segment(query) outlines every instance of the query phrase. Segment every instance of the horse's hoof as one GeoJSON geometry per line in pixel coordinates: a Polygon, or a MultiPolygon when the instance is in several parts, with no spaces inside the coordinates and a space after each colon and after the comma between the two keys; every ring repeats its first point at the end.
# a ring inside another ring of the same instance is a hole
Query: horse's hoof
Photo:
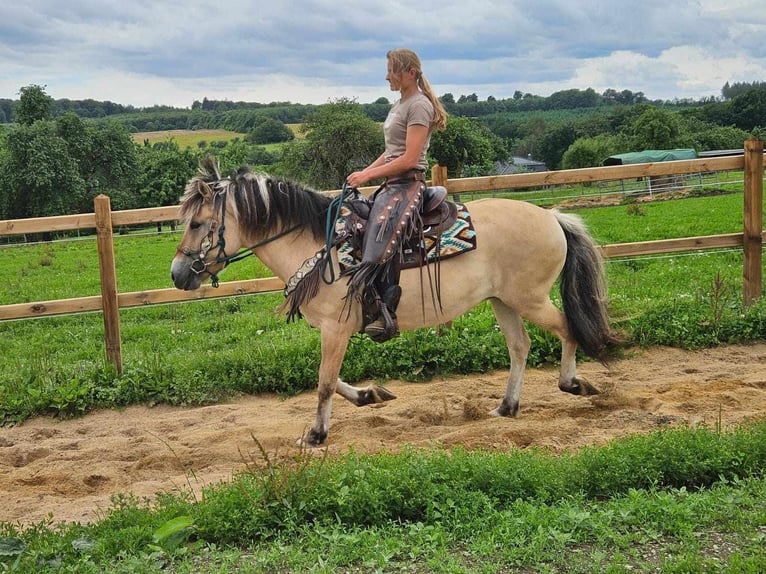
{"type": "Polygon", "coordinates": [[[398,397],[383,386],[377,385],[372,390],[374,395],[376,399],[375,402],[378,403],[395,399],[398,397]]]}
{"type": "Polygon", "coordinates": [[[490,416],[497,417],[517,417],[519,409],[519,405],[517,404],[513,406],[508,404],[503,401],[497,408],[490,412],[490,416]]]}
{"type": "Polygon", "coordinates": [[[327,438],[327,432],[317,432],[313,429],[297,440],[297,445],[302,448],[317,448],[322,446],[325,442],[327,438]]]}
{"type": "Polygon", "coordinates": [[[600,394],[600,391],[583,378],[576,377],[570,381],[564,382],[563,381],[558,384],[561,391],[580,396],[591,396],[600,394]]]}
{"type": "Polygon", "coordinates": [[[357,406],[365,406],[367,405],[381,403],[398,398],[394,394],[384,387],[379,385],[373,386],[372,385],[359,392],[358,399],[353,403],[357,406]]]}
{"type": "Polygon", "coordinates": [[[582,379],[580,380],[581,392],[581,396],[591,396],[600,394],[600,392],[597,388],[590,384],[587,380],[582,379]]]}

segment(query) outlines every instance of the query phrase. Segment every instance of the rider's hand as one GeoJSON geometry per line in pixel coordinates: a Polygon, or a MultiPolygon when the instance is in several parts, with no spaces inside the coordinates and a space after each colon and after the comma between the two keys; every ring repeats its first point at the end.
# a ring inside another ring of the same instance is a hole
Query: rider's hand
{"type": "Polygon", "coordinates": [[[365,175],[363,171],[355,171],[347,176],[346,181],[349,186],[355,188],[359,187],[365,184],[368,180],[365,175]]]}

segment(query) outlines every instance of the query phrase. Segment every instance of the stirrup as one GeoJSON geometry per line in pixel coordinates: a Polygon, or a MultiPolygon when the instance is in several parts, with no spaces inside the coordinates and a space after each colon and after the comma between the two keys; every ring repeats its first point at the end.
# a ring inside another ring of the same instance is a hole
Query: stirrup
{"type": "Polygon", "coordinates": [[[381,301],[381,314],[372,322],[365,326],[364,331],[374,342],[384,342],[399,335],[398,325],[395,313],[390,311],[386,304],[381,301]]]}

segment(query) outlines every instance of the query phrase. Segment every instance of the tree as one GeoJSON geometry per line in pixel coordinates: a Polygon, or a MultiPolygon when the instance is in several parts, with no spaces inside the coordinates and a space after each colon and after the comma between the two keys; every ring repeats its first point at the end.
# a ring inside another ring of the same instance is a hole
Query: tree
{"type": "Polygon", "coordinates": [[[766,86],[759,88],[752,88],[734,97],[729,105],[731,115],[734,125],[739,128],[750,131],[757,126],[763,126],[766,122],[766,86]]]}
{"type": "Polygon", "coordinates": [[[110,121],[104,124],[94,126],[89,123],[87,131],[89,145],[86,153],[77,157],[80,173],[87,186],[87,197],[77,211],[87,212],[92,211],[95,196],[102,193],[110,196],[112,209],[126,209],[138,207],[139,190],[136,184],[139,176],[137,160],[137,147],[127,129],[121,124],[115,121],[110,121]]]}
{"type": "Polygon", "coordinates": [[[458,104],[467,103],[469,102],[474,103],[478,102],[478,97],[476,93],[473,93],[469,95],[461,95],[459,98],[457,102],[458,104]]]}
{"type": "Polygon", "coordinates": [[[143,146],[137,149],[139,204],[135,207],[151,207],[177,204],[187,182],[194,174],[199,164],[199,156],[189,147],[182,150],[175,141],[171,140],[143,146]]]}
{"type": "Polygon", "coordinates": [[[448,119],[446,130],[439,132],[434,132],[431,137],[431,143],[429,149],[429,155],[441,165],[447,167],[448,175],[452,177],[462,177],[465,166],[473,166],[483,170],[491,170],[492,162],[496,156],[491,133],[486,127],[476,121],[469,118],[452,116],[448,119]]]}
{"type": "Polygon", "coordinates": [[[571,169],[602,166],[604,160],[611,155],[630,151],[630,146],[626,138],[620,135],[600,134],[591,138],[581,138],[572,143],[563,155],[562,164],[563,169],[571,169]]]}
{"type": "Polygon", "coordinates": [[[654,107],[649,107],[634,120],[630,127],[633,136],[635,149],[639,150],[656,149],[671,149],[678,146],[680,131],[680,124],[676,114],[654,107]]]}
{"type": "Polygon", "coordinates": [[[577,126],[572,121],[554,125],[546,129],[533,152],[533,156],[537,159],[544,162],[549,169],[560,169],[563,156],[566,150],[581,136],[577,126]]]}
{"type": "Polygon", "coordinates": [[[570,109],[594,107],[600,103],[602,99],[591,87],[583,91],[576,89],[572,89],[555,92],[547,98],[546,105],[547,109],[570,109]]]}
{"type": "Polygon", "coordinates": [[[267,117],[262,117],[248,134],[246,138],[247,141],[254,144],[266,144],[284,142],[293,140],[295,136],[292,130],[282,122],[276,119],[267,117]]]}
{"type": "Polygon", "coordinates": [[[37,121],[46,120],[50,119],[53,98],[47,95],[43,86],[35,85],[30,85],[21,88],[19,92],[20,96],[15,112],[15,118],[18,123],[24,125],[30,125],[37,121]]]}
{"type": "Polygon", "coordinates": [[[47,121],[37,121],[30,125],[21,125],[7,136],[4,162],[0,169],[0,177],[3,181],[6,209],[5,217],[14,218],[40,217],[72,213],[75,205],[82,200],[86,186],[79,173],[77,162],[70,154],[66,141],[56,133],[55,123],[47,121]]]}
{"type": "Polygon", "coordinates": [[[100,193],[111,195],[115,208],[136,207],[129,202],[135,194],[136,169],[135,156],[135,145],[125,127],[115,122],[98,125],[87,123],[69,111],[55,121],[38,120],[30,124],[22,124],[10,130],[6,137],[5,151],[0,162],[2,174],[5,216],[13,218],[45,216],[89,212],[93,211],[93,198],[100,193]]]}
{"type": "Polygon", "coordinates": [[[320,106],[308,116],[302,127],[305,137],[304,141],[289,143],[283,149],[283,158],[276,170],[291,178],[304,180],[314,186],[323,189],[333,189],[341,187],[347,175],[353,171],[365,167],[380,155],[384,149],[383,135],[380,126],[368,118],[360,104],[348,99],[341,99],[320,106]]]}

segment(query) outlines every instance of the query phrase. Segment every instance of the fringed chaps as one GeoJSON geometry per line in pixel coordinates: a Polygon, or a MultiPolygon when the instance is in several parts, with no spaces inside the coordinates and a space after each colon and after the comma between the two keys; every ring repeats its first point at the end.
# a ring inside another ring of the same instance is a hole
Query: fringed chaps
{"type": "Polygon", "coordinates": [[[348,299],[360,302],[379,300],[382,294],[377,292],[375,285],[398,273],[392,271],[393,266],[396,270],[402,257],[402,246],[420,227],[420,207],[425,187],[425,175],[419,171],[413,171],[401,177],[388,180],[375,192],[373,205],[369,216],[362,246],[362,257],[360,262],[346,270],[343,275],[349,277],[348,288],[348,299]]]}

